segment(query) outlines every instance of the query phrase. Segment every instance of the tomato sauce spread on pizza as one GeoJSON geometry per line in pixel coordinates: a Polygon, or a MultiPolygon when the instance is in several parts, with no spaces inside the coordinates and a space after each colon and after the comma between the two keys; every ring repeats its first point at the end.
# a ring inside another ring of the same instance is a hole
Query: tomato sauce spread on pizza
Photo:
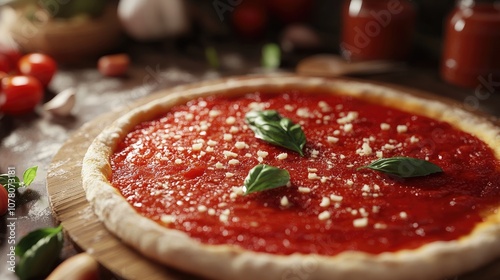
{"type": "Polygon", "coordinates": [[[204,244],[230,244],[254,251],[286,255],[294,253],[333,255],[346,251],[377,253],[416,248],[430,242],[454,240],[468,234],[500,202],[500,163],[488,146],[476,137],[456,129],[447,123],[347,96],[285,90],[279,93],[256,92],[236,97],[219,96],[203,97],[175,106],[163,115],[137,125],[119,144],[111,158],[112,174],[110,182],[140,214],[166,227],[179,230],[204,244]],[[272,110],[300,125],[307,139],[302,156],[295,152],[257,139],[244,118],[248,111],[272,110]],[[442,168],[443,172],[415,178],[399,178],[369,169],[358,169],[380,158],[389,158],[399,156],[411,157],[428,161],[442,168]],[[244,195],[243,183],[249,171],[259,163],[289,170],[290,182],[286,186],[244,195]]]}

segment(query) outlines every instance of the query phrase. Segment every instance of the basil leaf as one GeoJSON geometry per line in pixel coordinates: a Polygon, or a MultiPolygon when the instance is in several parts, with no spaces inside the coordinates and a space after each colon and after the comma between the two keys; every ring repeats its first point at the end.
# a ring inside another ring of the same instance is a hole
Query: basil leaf
{"type": "Polygon", "coordinates": [[[263,164],[260,164],[251,169],[249,173],[244,182],[244,194],[246,195],[252,193],[266,190],[284,186],[290,181],[290,176],[288,171],[283,169],[263,164]]]}
{"type": "Polygon", "coordinates": [[[36,176],[37,172],[38,166],[35,166],[31,167],[26,170],[25,171],[23,175],[23,185],[25,186],[29,186],[34,180],[36,176]]]}
{"type": "Polygon", "coordinates": [[[280,116],[276,110],[267,110],[265,111],[251,111],[246,114],[246,120],[250,127],[254,132],[256,137],[269,143],[289,149],[298,153],[302,156],[304,156],[303,149],[306,143],[306,138],[304,132],[299,124],[294,124],[290,119],[280,116]]]}
{"type": "Polygon", "coordinates": [[[218,69],[220,65],[216,49],[213,47],[209,47],[205,48],[205,56],[208,63],[212,68],[217,69],[218,69]]]}
{"type": "Polygon", "coordinates": [[[398,177],[405,178],[425,176],[436,173],[443,172],[443,170],[438,166],[428,161],[415,158],[407,157],[394,157],[390,158],[382,158],[374,161],[368,165],[358,168],[358,170],[366,168],[378,171],[398,177]]]}
{"type": "Polygon", "coordinates": [[[262,66],[265,68],[277,69],[280,65],[281,59],[281,52],[280,47],[276,44],[270,43],[272,44],[265,44],[262,49],[262,66]]]}
{"type": "Polygon", "coordinates": [[[10,187],[7,185],[10,185],[14,187],[16,189],[22,186],[19,178],[16,176],[12,177],[7,174],[3,174],[1,175],[0,176],[0,184],[1,184],[7,189],[10,187]],[[9,178],[10,180],[14,180],[14,182],[9,182],[9,178]]]}
{"type": "Polygon", "coordinates": [[[27,279],[38,278],[46,276],[50,273],[59,260],[59,256],[63,247],[63,239],[62,226],[54,228],[45,228],[33,231],[21,239],[15,249],[16,255],[20,257],[20,260],[16,267],[16,273],[21,280],[27,279]]]}

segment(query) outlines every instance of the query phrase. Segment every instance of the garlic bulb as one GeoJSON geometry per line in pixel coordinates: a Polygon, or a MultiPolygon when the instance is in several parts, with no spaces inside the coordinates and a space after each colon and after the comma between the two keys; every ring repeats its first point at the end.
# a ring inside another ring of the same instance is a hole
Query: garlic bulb
{"type": "Polygon", "coordinates": [[[55,116],[61,116],[59,117],[69,116],[76,103],[76,89],[72,88],[68,88],[57,95],[51,100],[43,105],[43,109],[48,112],[55,116]]]}
{"type": "Polygon", "coordinates": [[[186,1],[180,0],[120,0],[118,8],[118,15],[126,32],[135,39],[140,40],[153,40],[182,34],[188,31],[190,25],[186,5],[186,1]]]}

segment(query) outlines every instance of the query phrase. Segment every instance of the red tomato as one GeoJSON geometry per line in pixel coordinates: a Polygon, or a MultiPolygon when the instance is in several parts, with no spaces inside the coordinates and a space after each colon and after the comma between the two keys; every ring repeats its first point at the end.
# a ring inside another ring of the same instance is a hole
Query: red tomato
{"type": "Polygon", "coordinates": [[[38,79],[45,88],[49,84],[57,69],[57,65],[56,61],[49,56],[44,54],[38,53],[32,53],[22,56],[18,62],[18,68],[20,73],[24,75],[29,75],[34,77],[38,79]]]}
{"type": "Polygon", "coordinates": [[[0,184],[0,216],[4,215],[7,212],[8,208],[8,193],[4,186],[0,184]]]}
{"type": "Polygon", "coordinates": [[[267,11],[263,5],[257,3],[249,2],[246,5],[244,1],[243,3],[235,7],[235,9],[231,15],[232,25],[236,32],[240,35],[247,39],[255,39],[261,37],[265,32],[268,22],[268,16],[267,11]]]}
{"type": "Polygon", "coordinates": [[[31,76],[24,76],[20,75],[18,76],[9,76],[2,79],[1,82],[2,89],[0,93],[0,111],[9,115],[18,115],[31,112],[42,99],[43,97],[43,88],[40,82],[35,78],[31,76]]]}
{"type": "Polygon", "coordinates": [[[270,12],[274,16],[284,24],[289,24],[289,23],[306,21],[310,17],[314,1],[308,0],[296,0],[292,1],[286,0],[271,0],[267,1],[270,12]]]}
{"type": "Polygon", "coordinates": [[[124,75],[127,71],[130,63],[130,57],[126,54],[115,54],[113,55],[108,55],[101,57],[98,61],[98,69],[101,74],[105,76],[120,76],[124,75]]]}
{"type": "Polygon", "coordinates": [[[3,72],[8,73],[12,70],[12,66],[11,66],[9,58],[5,55],[0,53],[0,71],[3,72]]]}

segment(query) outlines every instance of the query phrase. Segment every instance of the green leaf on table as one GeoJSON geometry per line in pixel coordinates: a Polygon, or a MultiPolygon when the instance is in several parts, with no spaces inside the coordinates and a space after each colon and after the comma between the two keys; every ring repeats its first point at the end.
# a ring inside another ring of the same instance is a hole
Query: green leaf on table
{"type": "Polygon", "coordinates": [[[11,185],[12,186],[16,189],[29,186],[34,180],[36,176],[38,167],[34,166],[29,168],[23,173],[23,182],[16,176],[12,174],[1,174],[0,177],[0,184],[4,186],[4,187],[8,189],[11,185]]]}
{"type": "Polygon", "coordinates": [[[244,193],[245,195],[256,192],[267,190],[284,186],[290,181],[290,176],[288,170],[281,169],[276,167],[263,164],[260,164],[251,169],[248,174],[244,182],[244,193]]]}
{"type": "Polygon", "coordinates": [[[25,171],[23,175],[23,184],[24,186],[28,186],[33,182],[36,177],[38,166],[34,166],[32,167],[31,167],[26,170],[25,171]]]}
{"type": "Polygon", "coordinates": [[[62,225],[54,228],[42,228],[29,233],[21,239],[15,249],[15,253],[20,259],[16,267],[16,273],[21,280],[36,278],[40,278],[48,275],[56,265],[63,247],[63,238],[62,225]]]}
{"type": "Polygon", "coordinates": [[[213,47],[207,47],[205,50],[205,56],[208,63],[212,68],[217,69],[220,67],[218,56],[216,49],[213,47]]]}
{"type": "Polygon", "coordinates": [[[280,48],[277,44],[271,43],[269,44],[265,44],[262,49],[262,66],[265,68],[270,68],[274,69],[279,67],[281,62],[281,52],[280,48]]]}
{"type": "Polygon", "coordinates": [[[250,127],[254,132],[256,137],[269,143],[289,149],[298,153],[302,156],[304,156],[303,149],[306,143],[306,138],[304,132],[299,124],[294,124],[290,119],[280,116],[276,110],[267,110],[265,111],[251,111],[246,114],[246,120],[250,127]]]}
{"type": "Polygon", "coordinates": [[[426,176],[431,174],[443,172],[443,170],[438,166],[428,161],[420,159],[408,157],[392,157],[390,158],[383,158],[376,160],[369,164],[365,166],[358,168],[358,170],[363,169],[370,169],[381,172],[398,177],[403,178],[417,177],[426,176]]]}
{"type": "Polygon", "coordinates": [[[22,185],[19,178],[16,176],[11,176],[7,174],[1,174],[0,177],[0,184],[3,185],[7,190],[10,186],[9,185],[13,186],[16,189],[20,187],[22,185]]]}

